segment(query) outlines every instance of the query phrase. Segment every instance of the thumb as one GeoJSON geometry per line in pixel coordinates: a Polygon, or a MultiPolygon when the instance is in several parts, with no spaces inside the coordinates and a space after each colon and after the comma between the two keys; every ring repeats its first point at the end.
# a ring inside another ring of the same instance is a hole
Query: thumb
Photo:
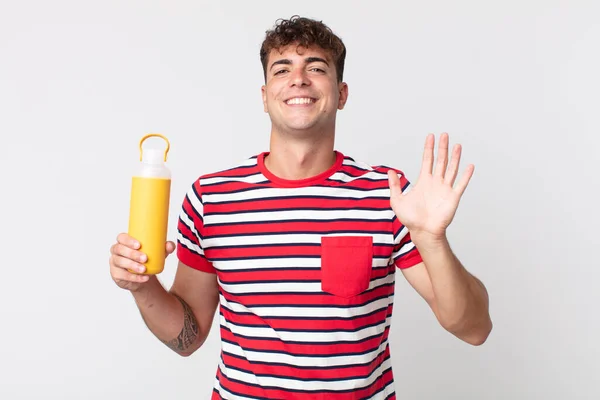
{"type": "Polygon", "coordinates": [[[168,255],[174,252],[176,247],[175,243],[171,241],[168,241],[166,244],[166,249],[167,255],[168,255]]]}
{"type": "Polygon", "coordinates": [[[397,197],[401,195],[402,194],[402,190],[399,177],[398,176],[396,172],[392,170],[388,170],[388,179],[390,190],[390,196],[393,197],[397,197]]]}

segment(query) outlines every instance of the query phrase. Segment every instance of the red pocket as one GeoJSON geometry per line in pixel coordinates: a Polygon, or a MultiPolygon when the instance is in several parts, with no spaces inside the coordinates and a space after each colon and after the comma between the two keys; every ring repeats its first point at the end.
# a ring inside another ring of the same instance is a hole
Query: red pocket
{"type": "Polygon", "coordinates": [[[333,237],[322,237],[321,242],[321,281],[322,291],[346,298],[355,296],[365,291],[369,286],[372,268],[373,248],[373,238],[370,236],[337,236],[333,237]]]}

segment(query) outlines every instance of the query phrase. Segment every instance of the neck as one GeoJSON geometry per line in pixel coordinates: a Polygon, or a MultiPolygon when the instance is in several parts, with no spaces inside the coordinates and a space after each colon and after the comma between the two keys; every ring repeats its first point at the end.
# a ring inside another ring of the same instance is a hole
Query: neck
{"type": "Polygon", "coordinates": [[[298,138],[293,135],[282,135],[272,129],[270,144],[270,153],[264,160],[266,168],[273,174],[283,179],[294,180],[304,179],[312,177],[324,172],[333,166],[336,160],[336,156],[334,152],[334,133],[317,135],[311,135],[311,138],[298,138]]]}

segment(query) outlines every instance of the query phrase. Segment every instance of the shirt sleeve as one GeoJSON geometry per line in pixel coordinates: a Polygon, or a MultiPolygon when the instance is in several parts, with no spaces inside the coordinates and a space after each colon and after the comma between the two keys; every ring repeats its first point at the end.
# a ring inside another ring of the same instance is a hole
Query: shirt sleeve
{"type": "MultiPolygon", "coordinates": [[[[394,240],[394,244],[392,256],[393,261],[398,268],[405,269],[422,262],[422,258],[418,250],[412,241],[409,231],[394,214],[392,225],[394,240]]],[[[403,171],[395,170],[399,177],[401,186],[403,193],[407,193],[410,189],[411,185],[402,172],[403,171]]]]}
{"type": "Polygon", "coordinates": [[[192,268],[209,273],[217,273],[211,262],[205,256],[203,245],[203,206],[201,192],[200,180],[197,180],[186,193],[179,216],[177,228],[178,232],[177,237],[177,258],[184,264],[192,268]]]}

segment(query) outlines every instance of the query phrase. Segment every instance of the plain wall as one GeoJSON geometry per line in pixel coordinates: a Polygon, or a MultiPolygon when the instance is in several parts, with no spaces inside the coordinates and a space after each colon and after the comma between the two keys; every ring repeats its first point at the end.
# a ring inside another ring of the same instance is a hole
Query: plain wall
{"type": "MultiPolygon", "coordinates": [[[[166,134],[172,143],[168,164],[173,174],[169,236],[174,241],[177,215],[185,192],[198,175],[227,168],[268,148],[270,121],[262,109],[260,93],[263,77],[258,52],[265,31],[279,18],[297,14],[322,20],[343,38],[348,48],[345,76],[350,95],[346,109],[338,114],[336,149],[361,161],[400,168],[415,182],[426,133],[450,132],[450,142],[463,144],[463,165],[475,163],[475,173],[448,234],[452,247],[467,268],[484,282],[490,294],[494,331],[482,347],[469,347],[442,329],[423,300],[399,275],[390,341],[398,399],[600,399],[600,324],[598,320],[600,265],[597,255],[600,76],[600,4],[595,1],[303,1],[0,1],[0,135],[2,288],[0,295],[0,399],[209,399],[214,381],[219,350],[218,323],[204,346],[190,358],[180,358],[148,332],[129,293],[116,287],[108,274],[109,248],[119,232],[127,231],[130,177],[138,158],[138,140],[149,131],[166,134]]],[[[160,281],[170,287],[177,260],[170,256],[160,281]]]]}

